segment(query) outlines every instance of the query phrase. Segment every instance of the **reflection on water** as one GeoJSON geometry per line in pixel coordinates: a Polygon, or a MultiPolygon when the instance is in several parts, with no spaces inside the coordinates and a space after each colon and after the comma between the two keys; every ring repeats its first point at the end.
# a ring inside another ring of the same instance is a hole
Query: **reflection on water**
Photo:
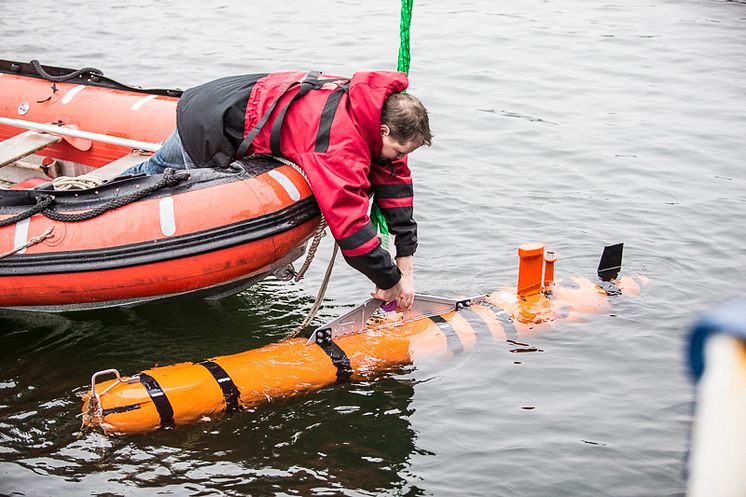
{"type": "MultiPolygon", "coordinates": [[[[408,484],[405,478],[409,456],[415,449],[415,435],[408,422],[412,389],[405,381],[383,380],[375,384],[346,385],[306,398],[286,400],[280,399],[223,420],[166,432],[158,432],[146,437],[108,438],[91,432],[78,439],[72,435],[75,427],[69,424],[54,428],[67,434],[63,437],[34,445],[33,436],[51,427],[30,426],[3,433],[7,449],[2,461],[15,460],[22,468],[52,477],[53,482],[48,488],[56,490],[55,494],[65,493],[66,481],[82,481],[96,473],[107,478],[96,478],[96,483],[117,494],[129,492],[131,488],[154,489],[177,482],[182,489],[202,488],[204,492],[215,489],[234,495],[274,495],[280,488],[293,488],[300,495],[324,494],[323,489],[356,489],[373,492],[402,488],[408,484]],[[225,447],[217,452],[204,451],[204,447],[225,447]]],[[[5,483],[17,476],[17,472],[7,469],[9,463],[1,463],[5,483]]],[[[49,411],[43,411],[42,416],[55,415],[49,411]]]]}

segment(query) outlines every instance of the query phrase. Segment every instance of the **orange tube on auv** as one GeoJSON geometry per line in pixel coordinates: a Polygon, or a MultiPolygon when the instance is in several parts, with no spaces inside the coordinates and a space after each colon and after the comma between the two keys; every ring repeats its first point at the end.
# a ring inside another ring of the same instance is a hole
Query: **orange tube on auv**
{"type": "MultiPolygon", "coordinates": [[[[383,302],[373,299],[314,332],[310,340],[302,338],[291,339],[232,355],[219,357],[198,363],[186,363],[150,369],[131,377],[122,377],[114,370],[97,373],[92,379],[92,390],[84,400],[83,426],[102,428],[107,433],[122,434],[141,433],[170,428],[233,412],[278,397],[285,397],[319,389],[337,382],[363,379],[374,373],[390,370],[425,357],[443,357],[468,352],[480,343],[517,337],[542,323],[607,310],[609,293],[636,292],[640,287],[630,278],[611,281],[614,286],[610,292],[586,279],[574,278],[570,288],[554,283],[551,293],[539,293],[524,297],[518,296],[516,288],[501,289],[489,295],[472,299],[454,300],[425,296],[417,296],[413,313],[392,318],[372,312],[383,302]],[[96,384],[96,375],[116,372],[117,379],[96,384]]],[[[617,257],[621,265],[621,248],[617,257]]]]}
{"type": "Polygon", "coordinates": [[[84,406],[84,425],[101,427],[105,432],[118,434],[141,433],[182,425],[241,409],[277,397],[284,397],[322,388],[336,382],[362,379],[371,374],[408,364],[420,356],[451,355],[471,350],[479,339],[505,338],[502,321],[509,322],[507,315],[490,306],[476,304],[458,311],[413,320],[404,324],[386,323],[383,318],[372,318],[367,331],[339,337],[321,345],[310,343],[304,338],[291,339],[232,355],[220,357],[198,363],[186,363],[150,369],[132,377],[113,380],[95,385],[94,403],[88,393],[84,406]]]}

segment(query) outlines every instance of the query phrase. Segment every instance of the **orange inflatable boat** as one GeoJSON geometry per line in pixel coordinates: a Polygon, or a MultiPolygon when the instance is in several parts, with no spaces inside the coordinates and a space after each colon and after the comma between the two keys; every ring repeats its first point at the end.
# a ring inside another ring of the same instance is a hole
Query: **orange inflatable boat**
{"type": "Polygon", "coordinates": [[[116,177],[120,171],[143,160],[173,131],[179,90],[144,90],[123,85],[106,78],[93,68],[76,71],[46,66],[0,61],[0,140],[0,179],[20,183],[0,191],[0,307],[27,310],[63,311],[125,305],[186,295],[211,296],[235,293],[271,274],[281,274],[293,260],[302,255],[304,245],[314,232],[321,218],[307,181],[297,170],[268,157],[252,157],[223,170],[197,169],[147,177],[116,177]],[[100,181],[93,187],[58,191],[51,182],[61,174],[81,181],[94,174],[100,181]]]}
{"type": "MultiPolygon", "coordinates": [[[[639,285],[630,278],[616,279],[616,262],[602,259],[608,282],[596,283],[576,277],[567,287],[542,278],[549,264],[553,270],[554,258],[545,263],[542,245],[533,244],[522,247],[519,287],[502,289],[488,295],[469,299],[447,299],[421,295],[416,297],[414,308],[408,315],[380,312],[381,301],[373,299],[315,331],[310,338],[293,338],[253,350],[194,363],[185,363],[151,369],[129,377],[122,376],[114,369],[93,374],[91,392],[84,398],[84,427],[95,427],[112,434],[144,433],[214,418],[278,397],[296,395],[347,380],[357,380],[429,357],[451,356],[468,352],[481,342],[519,338],[530,329],[557,319],[568,319],[593,312],[603,312],[609,308],[609,295],[639,291],[639,285]],[[115,374],[117,379],[97,383],[99,376],[115,374]]],[[[606,250],[615,253],[621,265],[621,244],[606,250]]]]}
{"type": "Polygon", "coordinates": [[[157,89],[143,89],[123,84],[106,77],[98,70],[91,68],[76,70],[43,65],[0,60],[0,140],[15,139],[3,145],[16,151],[17,157],[1,156],[15,161],[0,161],[6,167],[32,153],[36,156],[46,158],[43,168],[34,168],[32,160],[19,167],[44,180],[44,171],[53,172],[58,168],[68,177],[107,165],[132,153],[148,152],[148,144],[158,144],[170,136],[176,126],[175,113],[181,90],[157,89]],[[35,131],[38,126],[53,126],[63,133],[94,133],[110,140],[87,139],[69,134],[55,134],[35,131]],[[38,143],[36,150],[28,151],[34,140],[38,143]]]}

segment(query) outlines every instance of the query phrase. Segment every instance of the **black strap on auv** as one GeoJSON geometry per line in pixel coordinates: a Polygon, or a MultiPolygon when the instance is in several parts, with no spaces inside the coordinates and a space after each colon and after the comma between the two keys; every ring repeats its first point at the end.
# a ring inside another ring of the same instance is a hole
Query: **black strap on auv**
{"type": "Polygon", "coordinates": [[[174,411],[165,393],[157,381],[151,376],[144,373],[140,373],[139,378],[142,385],[146,388],[147,392],[154,404],[160,417],[161,422],[160,425],[161,429],[169,429],[174,427],[174,411]]]}
{"type": "Polygon", "coordinates": [[[316,343],[330,358],[333,364],[337,369],[337,382],[341,383],[347,381],[351,376],[353,372],[350,360],[345,351],[338,346],[331,338],[331,330],[317,330],[316,343]]]}
{"type": "Polygon", "coordinates": [[[446,337],[447,343],[447,350],[455,354],[460,354],[464,352],[464,347],[458,335],[450,323],[446,319],[438,315],[429,317],[431,320],[436,323],[446,337]]]}
{"type": "Polygon", "coordinates": [[[209,361],[204,361],[197,364],[205,367],[211,374],[214,377],[221,389],[226,403],[226,413],[232,413],[238,410],[239,404],[240,392],[234,382],[223,368],[215,362],[209,361]]]}
{"type": "Polygon", "coordinates": [[[480,314],[468,307],[464,307],[457,312],[468,322],[474,331],[477,345],[481,345],[491,343],[491,337],[488,324],[480,314]]]}
{"type": "Polygon", "coordinates": [[[113,407],[115,408],[102,409],[102,416],[105,417],[109,415],[127,412],[141,408],[141,404],[132,404],[132,405],[113,407]]]}

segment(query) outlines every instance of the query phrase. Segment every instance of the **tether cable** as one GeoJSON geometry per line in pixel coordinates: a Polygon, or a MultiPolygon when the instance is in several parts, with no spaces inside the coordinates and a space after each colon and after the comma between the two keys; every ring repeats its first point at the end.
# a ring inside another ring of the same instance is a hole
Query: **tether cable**
{"type": "Polygon", "coordinates": [[[47,195],[43,195],[35,197],[36,204],[25,211],[18,214],[2,220],[0,220],[0,227],[11,225],[28,218],[36,214],[45,210],[54,201],[54,197],[47,195]]]}

